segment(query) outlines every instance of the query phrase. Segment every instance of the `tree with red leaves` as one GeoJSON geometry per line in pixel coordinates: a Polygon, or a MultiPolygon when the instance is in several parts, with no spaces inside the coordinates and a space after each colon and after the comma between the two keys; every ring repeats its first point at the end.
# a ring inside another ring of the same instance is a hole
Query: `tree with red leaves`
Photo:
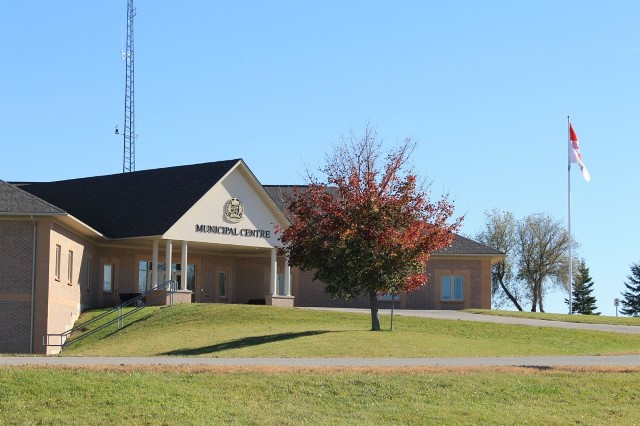
{"type": "Polygon", "coordinates": [[[445,196],[435,203],[430,201],[426,187],[418,182],[415,174],[408,167],[407,163],[415,144],[409,139],[382,158],[382,146],[373,130],[368,125],[360,138],[352,133],[326,158],[326,165],[319,170],[325,174],[327,183],[322,183],[313,173],[307,173],[308,185],[295,193],[288,203],[288,212],[293,222],[287,229],[281,230],[280,240],[289,258],[289,264],[305,271],[314,271],[314,279],[326,283],[325,291],[335,298],[349,299],[365,294],[369,296],[371,312],[372,330],[380,330],[376,295],[413,291],[426,284],[425,264],[433,252],[451,245],[464,217],[458,218],[449,223],[454,211],[453,203],[445,196]]]}

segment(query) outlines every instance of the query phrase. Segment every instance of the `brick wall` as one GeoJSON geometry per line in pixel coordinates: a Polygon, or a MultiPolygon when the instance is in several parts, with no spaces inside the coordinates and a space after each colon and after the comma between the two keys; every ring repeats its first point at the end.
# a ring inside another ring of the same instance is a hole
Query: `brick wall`
{"type": "Polygon", "coordinates": [[[236,278],[234,283],[235,291],[234,303],[247,303],[251,300],[258,299],[263,299],[269,292],[269,285],[270,259],[265,257],[238,257],[236,265],[236,278]]]}
{"type": "Polygon", "coordinates": [[[31,338],[31,316],[33,273],[33,249],[34,225],[33,221],[8,220],[0,220],[0,233],[2,240],[0,247],[0,353],[29,353],[31,338]]]}
{"type": "MultiPolygon", "coordinates": [[[[221,303],[247,303],[251,300],[264,298],[269,291],[270,258],[266,256],[239,256],[211,255],[199,252],[193,253],[189,252],[188,263],[196,265],[195,301],[202,303],[216,302],[221,303]],[[227,272],[227,298],[222,298],[219,293],[219,272],[227,272]]],[[[115,247],[98,247],[93,253],[92,271],[93,279],[90,287],[91,307],[101,307],[114,306],[120,302],[119,293],[138,293],[138,270],[140,261],[151,261],[151,249],[122,249],[115,247]],[[113,292],[103,292],[103,270],[106,263],[114,265],[113,292]]],[[[181,263],[180,249],[174,246],[172,263],[181,263]]],[[[278,258],[278,273],[284,273],[284,258],[278,258]]],[[[165,264],[166,258],[164,251],[159,251],[158,261],[165,264]]]]}
{"type": "MultiPolygon", "coordinates": [[[[49,275],[48,298],[47,333],[61,333],[70,329],[78,318],[83,306],[89,306],[87,291],[89,278],[87,268],[87,261],[91,260],[91,269],[93,269],[93,261],[95,249],[88,241],[56,223],[52,223],[50,227],[49,246],[49,275]],[[55,258],[56,246],[60,246],[60,273],[58,278],[55,277],[55,258]],[[69,263],[70,257],[73,261],[69,263]]],[[[49,347],[46,352],[50,354],[59,352],[58,347],[49,347]]]]}
{"type": "Polygon", "coordinates": [[[486,299],[485,295],[487,284],[490,292],[490,283],[483,283],[483,275],[482,266],[490,267],[489,263],[481,260],[453,259],[430,259],[427,268],[428,281],[426,285],[408,295],[406,309],[445,309],[490,308],[490,298],[488,306],[484,306],[486,299]],[[464,275],[464,292],[465,298],[464,302],[450,301],[441,301],[440,295],[441,275],[464,275]]]}
{"type": "MultiPolygon", "coordinates": [[[[486,279],[491,277],[482,268],[489,270],[490,262],[482,260],[450,259],[433,259],[428,262],[427,271],[428,281],[426,285],[411,293],[401,293],[395,303],[395,307],[410,309],[443,309],[490,308],[490,283],[486,279]],[[465,302],[444,302],[440,300],[440,277],[445,274],[465,276],[464,290],[465,294],[465,302]]],[[[321,282],[313,280],[313,272],[303,272],[296,269],[292,272],[294,282],[293,291],[296,306],[317,306],[344,307],[369,308],[369,299],[367,295],[348,301],[342,299],[334,300],[324,292],[325,285],[321,282]]],[[[391,304],[389,301],[379,301],[379,308],[389,308],[391,304]]]]}
{"type": "Polygon", "coordinates": [[[14,301],[10,302],[4,302],[0,301],[0,353],[29,353],[30,349],[30,336],[31,302],[18,302],[14,301]]]}
{"type": "Polygon", "coordinates": [[[295,306],[308,307],[340,307],[363,308],[369,308],[369,301],[368,296],[362,296],[352,300],[347,301],[343,299],[332,299],[324,290],[326,285],[319,281],[313,281],[313,277],[314,273],[309,271],[302,271],[292,268],[292,278],[293,282],[292,291],[295,298],[295,306]]]}
{"type": "MultiPolygon", "coordinates": [[[[91,303],[93,307],[104,307],[117,306],[120,302],[119,293],[134,293],[138,292],[138,269],[139,271],[138,256],[142,251],[127,248],[105,247],[98,248],[94,257],[94,270],[93,281],[91,287],[91,303]],[[104,275],[104,264],[113,264],[112,291],[108,292],[103,291],[104,275]]],[[[148,250],[149,256],[152,250],[148,250]]]]}
{"type": "Polygon", "coordinates": [[[0,294],[31,294],[32,279],[33,235],[34,224],[29,221],[0,221],[0,235],[2,235],[2,244],[0,244],[0,294]]]}
{"type": "Polygon", "coordinates": [[[217,302],[222,303],[234,303],[238,296],[236,292],[236,284],[237,278],[235,273],[237,265],[235,257],[229,256],[214,256],[202,255],[202,267],[200,271],[200,279],[197,271],[196,276],[196,285],[199,289],[199,294],[196,295],[196,300],[203,303],[217,302]],[[220,273],[224,271],[227,275],[227,294],[225,299],[220,293],[220,273]]]}

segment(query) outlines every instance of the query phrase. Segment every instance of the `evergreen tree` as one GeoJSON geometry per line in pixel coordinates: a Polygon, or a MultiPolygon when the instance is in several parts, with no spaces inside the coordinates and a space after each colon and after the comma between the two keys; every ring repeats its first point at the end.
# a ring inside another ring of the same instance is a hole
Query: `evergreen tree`
{"type": "Polygon", "coordinates": [[[621,302],[623,308],[619,311],[624,315],[632,316],[636,317],[640,316],[640,264],[632,264],[631,269],[631,275],[628,276],[629,283],[624,283],[628,291],[623,292],[622,295],[624,298],[621,302]]]}
{"type": "MultiPolygon", "coordinates": [[[[581,260],[577,267],[573,285],[572,298],[573,313],[585,315],[600,315],[600,312],[595,312],[596,308],[596,298],[592,295],[594,282],[593,283],[589,273],[589,268],[586,267],[584,260],[581,260]]],[[[565,303],[569,306],[569,300],[565,298],[565,303]]]]}

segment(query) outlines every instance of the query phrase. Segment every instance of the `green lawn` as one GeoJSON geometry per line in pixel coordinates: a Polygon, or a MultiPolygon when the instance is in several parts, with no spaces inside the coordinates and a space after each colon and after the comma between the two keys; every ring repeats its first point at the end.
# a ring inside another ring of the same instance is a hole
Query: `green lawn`
{"type": "Polygon", "coordinates": [[[559,321],[579,323],[594,324],[622,325],[635,326],[640,326],[640,317],[617,317],[597,315],[574,315],[519,311],[492,310],[480,309],[469,309],[464,311],[466,312],[479,314],[525,318],[546,320],[553,321],[559,321]]]}
{"type": "MultiPolygon", "coordinates": [[[[473,424],[578,424],[582,425],[635,424],[640,417],[640,368],[549,369],[521,368],[233,368],[148,366],[144,367],[88,367],[82,368],[0,367],[0,424],[75,424],[82,425],[127,424],[165,425],[184,424],[300,425],[423,424],[446,425],[473,424]]],[[[400,317],[394,319],[394,331],[371,332],[369,315],[242,305],[192,304],[142,310],[127,321],[127,327],[102,331],[64,350],[63,356],[85,355],[122,356],[173,355],[215,357],[429,357],[640,353],[640,336],[538,327],[400,317]]],[[[101,311],[84,313],[82,320],[99,315],[101,311]]],[[[382,316],[382,326],[388,328],[389,316],[382,316]]]]}
{"type": "MultiPolygon", "coordinates": [[[[395,316],[394,331],[370,332],[370,315],[259,306],[211,304],[186,304],[169,307],[144,309],[122,330],[103,331],[71,346],[62,353],[67,356],[155,356],[160,355],[216,357],[448,357],[604,354],[640,353],[640,335],[634,335],[538,327],[429,319],[395,316]]],[[[382,327],[389,327],[389,316],[381,316],[382,327]]],[[[100,311],[93,311],[84,317],[96,316],[100,311]]]]}
{"type": "Polygon", "coordinates": [[[113,424],[182,425],[186,424],[305,425],[431,424],[436,425],[483,424],[598,425],[607,424],[626,425],[637,424],[640,414],[640,372],[615,370],[587,371],[509,369],[451,370],[416,369],[408,371],[394,369],[372,370],[263,370],[184,368],[170,369],[146,368],[82,369],[21,367],[17,368],[0,368],[0,424],[63,424],[94,425],[113,424]]]}

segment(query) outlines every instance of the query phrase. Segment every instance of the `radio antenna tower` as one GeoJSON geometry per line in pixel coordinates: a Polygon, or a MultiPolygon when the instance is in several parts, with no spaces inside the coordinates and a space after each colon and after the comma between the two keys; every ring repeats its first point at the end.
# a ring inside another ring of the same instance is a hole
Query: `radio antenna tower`
{"type": "Polygon", "coordinates": [[[123,58],[126,64],[125,81],[125,97],[123,137],[124,143],[123,168],[123,173],[135,171],[135,141],[137,136],[135,130],[134,74],[134,18],[136,11],[133,4],[133,0],[128,0],[127,11],[127,26],[126,49],[123,53],[123,58]]]}

